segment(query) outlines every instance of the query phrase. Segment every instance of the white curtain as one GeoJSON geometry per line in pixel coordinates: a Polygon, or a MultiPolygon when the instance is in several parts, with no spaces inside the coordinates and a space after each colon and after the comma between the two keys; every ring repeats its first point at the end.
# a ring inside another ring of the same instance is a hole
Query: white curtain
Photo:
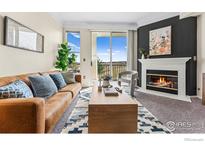
{"type": "Polygon", "coordinates": [[[128,33],[127,52],[128,50],[127,55],[127,70],[137,70],[137,31],[133,30],[129,30],[128,33]]]}

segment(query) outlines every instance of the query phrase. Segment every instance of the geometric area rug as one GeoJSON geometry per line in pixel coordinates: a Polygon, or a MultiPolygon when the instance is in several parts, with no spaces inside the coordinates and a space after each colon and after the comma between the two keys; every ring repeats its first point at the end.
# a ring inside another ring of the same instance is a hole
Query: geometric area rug
{"type": "MultiPolygon", "coordinates": [[[[92,88],[90,87],[91,88],[86,88],[80,91],[80,96],[73,110],[67,120],[65,124],[63,129],[62,129],[61,133],[71,134],[80,133],[84,133],[84,134],[88,133],[88,106],[89,100],[91,96],[92,88]]],[[[153,115],[141,104],[137,101],[138,107],[138,128],[137,133],[144,134],[168,134],[173,133],[165,126],[164,126],[162,122],[161,122],[153,115]]],[[[127,93],[126,90],[123,90],[123,92],[127,93]]],[[[132,99],[136,100],[135,98],[132,99]]]]}

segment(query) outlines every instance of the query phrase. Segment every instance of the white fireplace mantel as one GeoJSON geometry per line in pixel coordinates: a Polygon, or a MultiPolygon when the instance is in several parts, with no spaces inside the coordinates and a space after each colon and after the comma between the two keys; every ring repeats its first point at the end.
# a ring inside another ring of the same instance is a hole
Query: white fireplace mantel
{"type": "Polygon", "coordinates": [[[142,65],[141,76],[141,86],[140,91],[147,92],[154,94],[156,94],[167,97],[173,98],[190,102],[190,98],[186,96],[186,62],[190,60],[192,58],[190,57],[184,57],[182,58],[165,58],[147,59],[139,59],[139,61],[142,65]],[[170,94],[148,90],[146,88],[146,74],[147,70],[168,70],[177,71],[178,73],[178,95],[170,94]]]}
{"type": "Polygon", "coordinates": [[[139,59],[140,62],[145,65],[160,64],[160,65],[164,63],[165,64],[177,65],[180,64],[185,65],[187,61],[188,61],[192,58],[191,57],[187,57],[185,58],[165,58],[149,59],[139,59]]]}

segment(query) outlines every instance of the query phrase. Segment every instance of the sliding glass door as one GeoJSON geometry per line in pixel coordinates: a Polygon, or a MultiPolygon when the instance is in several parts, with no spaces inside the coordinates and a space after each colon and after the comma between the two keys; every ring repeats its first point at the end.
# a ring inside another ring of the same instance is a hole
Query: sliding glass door
{"type": "Polygon", "coordinates": [[[112,32],[111,35],[111,52],[112,50],[111,59],[111,64],[112,70],[111,75],[112,73],[113,80],[116,80],[118,76],[119,73],[125,71],[127,66],[127,33],[117,32],[112,32]]]}
{"type": "Polygon", "coordinates": [[[96,52],[98,60],[98,62],[102,64],[103,66],[103,70],[102,74],[97,74],[100,75],[102,78],[102,76],[107,75],[111,75],[111,67],[110,63],[111,59],[110,54],[110,33],[108,32],[99,32],[98,34],[97,32],[96,41],[96,52]]]}
{"type": "MultiPolygon", "coordinates": [[[[94,52],[96,52],[98,63],[100,62],[100,63],[103,67],[103,71],[101,75],[102,76],[107,75],[111,75],[113,80],[117,80],[118,74],[121,72],[126,70],[127,60],[127,33],[123,32],[93,32],[93,37],[92,39],[94,40],[92,45],[93,47],[94,52]]],[[[99,67],[98,65],[95,67],[99,67]]]]}

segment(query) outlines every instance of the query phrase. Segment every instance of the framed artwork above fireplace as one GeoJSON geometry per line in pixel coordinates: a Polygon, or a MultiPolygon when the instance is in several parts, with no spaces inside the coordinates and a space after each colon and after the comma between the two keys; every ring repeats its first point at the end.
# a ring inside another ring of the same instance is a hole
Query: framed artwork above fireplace
{"type": "Polygon", "coordinates": [[[160,29],[151,30],[149,33],[149,55],[151,56],[166,55],[170,55],[171,53],[171,26],[166,26],[168,27],[158,28],[160,29]]]}

